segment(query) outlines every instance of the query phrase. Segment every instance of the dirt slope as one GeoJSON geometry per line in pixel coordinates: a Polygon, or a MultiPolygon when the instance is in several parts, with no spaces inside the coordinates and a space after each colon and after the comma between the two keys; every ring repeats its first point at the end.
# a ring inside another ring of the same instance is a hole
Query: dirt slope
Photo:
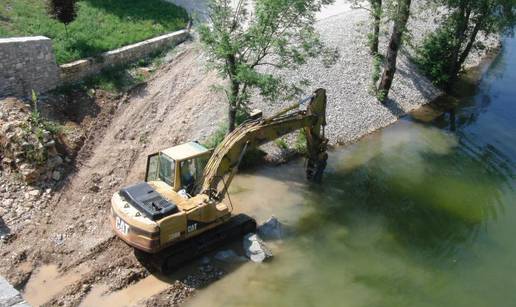
{"type": "Polygon", "coordinates": [[[187,44],[180,47],[171,62],[166,64],[147,84],[136,89],[121,100],[112,120],[104,131],[97,133],[79,155],[76,166],[78,171],[70,176],[62,191],[53,198],[47,208],[35,215],[47,219],[47,223],[40,223],[37,216],[31,225],[21,230],[13,241],[7,245],[0,261],[1,273],[16,284],[23,285],[35,267],[43,263],[55,263],[65,270],[69,270],[79,265],[89,267],[84,277],[74,282],[75,286],[54,295],[67,304],[76,305],[90,286],[82,288],[77,285],[96,283],[107,283],[110,288],[118,288],[147,274],[135,260],[131,249],[114,239],[107,220],[112,193],[124,185],[142,179],[147,155],[166,147],[194,138],[209,135],[215,130],[223,116],[223,99],[208,89],[216,80],[215,74],[204,72],[204,65],[196,44],[187,44]],[[118,269],[117,278],[111,278],[110,274],[118,269]]]}

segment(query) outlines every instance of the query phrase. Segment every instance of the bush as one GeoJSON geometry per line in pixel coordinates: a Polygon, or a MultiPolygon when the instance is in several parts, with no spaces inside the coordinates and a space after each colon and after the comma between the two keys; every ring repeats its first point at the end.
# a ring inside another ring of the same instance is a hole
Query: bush
{"type": "Polygon", "coordinates": [[[416,62],[424,74],[431,79],[434,84],[440,87],[442,87],[446,85],[450,79],[449,71],[452,55],[452,51],[454,47],[454,36],[452,32],[452,27],[451,27],[445,23],[436,31],[429,34],[424,40],[422,46],[418,49],[417,54],[416,62]]]}

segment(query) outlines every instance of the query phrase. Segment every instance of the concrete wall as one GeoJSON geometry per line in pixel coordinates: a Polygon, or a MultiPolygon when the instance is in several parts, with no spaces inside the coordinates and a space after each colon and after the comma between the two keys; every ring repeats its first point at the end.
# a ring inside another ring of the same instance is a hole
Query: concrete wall
{"type": "Polygon", "coordinates": [[[181,30],[103,53],[95,57],[80,60],[58,66],[56,62],[51,39],[42,36],[32,37],[0,38],[0,97],[13,96],[21,97],[30,95],[32,89],[40,93],[51,90],[60,85],[72,83],[99,72],[104,69],[133,62],[165,48],[174,46],[185,41],[189,35],[188,30],[181,30]]]}
{"type": "Polygon", "coordinates": [[[32,89],[38,92],[44,92],[54,88],[60,83],[59,76],[59,69],[56,63],[52,47],[52,42],[49,38],[40,36],[34,37],[0,38],[0,97],[5,96],[22,96],[29,95],[32,89]]]}
{"type": "Polygon", "coordinates": [[[99,72],[103,69],[131,62],[135,61],[167,47],[174,46],[185,41],[189,35],[188,30],[183,30],[171,33],[140,42],[135,44],[126,46],[121,48],[106,52],[95,57],[79,60],[71,63],[60,65],[60,78],[64,84],[68,83],[72,83],[99,72]]]}

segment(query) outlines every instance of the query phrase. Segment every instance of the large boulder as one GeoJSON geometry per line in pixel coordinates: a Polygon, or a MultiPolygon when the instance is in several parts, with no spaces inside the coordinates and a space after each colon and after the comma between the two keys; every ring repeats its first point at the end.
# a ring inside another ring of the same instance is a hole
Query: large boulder
{"type": "Polygon", "coordinates": [[[258,236],[257,234],[251,233],[245,236],[243,242],[244,248],[246,255],[251,261],[259,263],[269,260],[274,256],[270,250],[258,236]]]}
{"type": "Polygon", "coordinates": [[[260,237],[264,239],[265,240],[280,240],[284,238],[286,233],[286,229],[285,227],[276,217],[272,216],[273,217],[269,218],[266,222],[259,226],[257,230],[260,237]]]}

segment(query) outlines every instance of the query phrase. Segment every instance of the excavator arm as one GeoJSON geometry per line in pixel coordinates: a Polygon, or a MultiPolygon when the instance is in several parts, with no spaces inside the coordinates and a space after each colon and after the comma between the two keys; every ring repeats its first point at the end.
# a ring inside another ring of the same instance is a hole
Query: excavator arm
{"type": "Polygon", "coordinates": [[[317,89],[313,95],[269,118],[261,118],[246,121],[232,132],[217,146],[205,167],[199,191],[208,195],[214,199],[222,200],[236,172],[244,154],[247,149],[259,146],[279,138],[287,134],[301,129],[305,130],[307,145],[307,153],[306,174],[309,181],[320,182],[327,160],[327,140],[324,135],[324,128],[326,124],[326,94],[324,89],[317,89]]]}

